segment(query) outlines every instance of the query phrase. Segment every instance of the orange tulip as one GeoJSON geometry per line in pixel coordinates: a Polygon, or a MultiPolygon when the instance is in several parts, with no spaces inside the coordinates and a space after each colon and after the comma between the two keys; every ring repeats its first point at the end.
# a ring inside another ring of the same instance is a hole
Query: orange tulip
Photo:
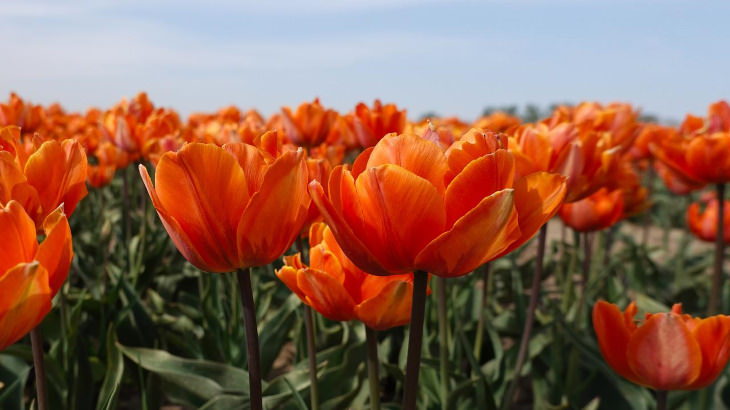
{"type": "Polygon", "coordinates": [[[520,125],[521,121],[518,117],[509,114],[503,111],[496,111],[480,118],[472,125],[474,126],[472,127],[497,132],[509,132],[515,129],[520,125]]]}
{"type": "Polygon", "coordinates": [[[710,106],[707,119],[703,121],[697,117],[689,116],[679,129],[684,132],[684,136],[665,140],[651,147],[655,156],[676,172],[686,179],[698,184],[705,183],[723,183],[730,182],[730,158],[727,154],[730,149],[730,106],[727,102],[721,101],[710,106]]]}
{"type": "Polygon", "coordinates": [[[682,174],[677,172],[662,162],[660,161],[654,161],[654,166],[655,170],[662,180],[665,186],[673,193],[677,195],[686,195],[692,192],[703,188],[706,184],[688,179],[682,174]]]}
{"type": "Polygon", "coordinates": [[[0,209],[0,238],[3,238],[3,244],[0,248],[0,351],[14,343],[39,324],[51,308],[51,301],[66,279],[73,254],[70,229],[62,206],[51,212],[42,224],[42,231],[46,236],[44,241],[38,245],[36,225],[18,202],[12,200],[0,209]]]}
{"type": "Polygon", "coordinates": [[[310,201],[307,192],[308,173],[303,150],[285,152],[277,158],[251,145],[240,143],[224,145],[222,148],[212,144],[190,143],[177,152],[164,153],[157,165],[154,186],[145,167],[140,165],[139,169],[153,203],[165,227],[178,249],[189,262],[203,270],[213,272],[228,272],[247,267],[265,265],[280,257],[295,239],[306,219],[310,201]]]}
{"type": "Polygon", "coordinates": [[[605,140],[601,138],[601,133],[591,132],[581,135],[578,128],[574,124],[568,123],[560,123],[551,128],[544,124],[530,125],[518,129],[515,134],[509,141],[509,148],[516,155],[518,172],[523,175],[534,172],[543,171],[561,174],[567,177],[567,191],[565,202],[573,202],[589,196],[603,186],[607,181],[611,170],[619,159],[619,152],[615,149],[610,148],[605,140]]]}
{"type": "Polygon", "coordinates": [[[413,282],[413,274],[382,276],[370,275],[356,267],[346,256],[336,241],[330,229],[324,223],[314,223],[310,230],[310,267],[303,265],[299,254],[285,258],[286,265],[276,272],[277,276],[305,303],[329,319],[342,321],[359,320],[374,330],[382,330],[407,324],[410,318],[413,282]]]}
{"type": "Polygon", "coordinates": [[[127,165],[128,161],[128,155],[110,142],[106,141],[101,143],[93,155],[97,163],[88,165],[88,182],[92,187],[99,188],[109,184],[113,178],[117,170],[127,165]]]}
{"type": "Polygon", "coordinates": [[[575,202],[563,204],[558,214],[565,224],[580,232],[587,232],[605,229],[615,224],[622,218],[624,210],[623,192],[619,189],[611,191],[605,188],[602,188],[591,196],[575,202]]]}
{"type": "Polygon", "coordinates": [[[336,111],[324,108],[319,101],[319,99],[315,99],[312,103],[303,103],[294,112],[288,107],[282,107],[281,123],[283,131],[288,139],[293,143],[299,146],[309,147],[318,145],[326,141],[339,115],[336,111]]]}
{"type": "Polygon", "coordinates": [[[310,183],[310,193],[345,253],[361,270],[378,275],[399,274],[420,270],[444,277],[452,277],[466,274],[482,264],[501,255],[517,242],[535,233],[554,213],[564,195],[564,179],[559,176],[539,172],[516,180],[514,158],[508,151],[501,149],[471,156],[471,149],[485,143],[489,138],[476,139],[474,144],[462,143],[462,147],[451,150],[445,154],[436,143],[416,136],[391,134],[385,137],[374,147],[363,152],[356,160],[351,171],[342,166],[336,167],[330,176],[328,193],[317,180],[310,183]]]}
{"type": "MultiPolygon", "coordinates": [[[[697,237],[702,240],[710,242],[714,242],[716,239],[718,220],[719,208],[719,201],[715,197],[704,201],[704,210],[700,210],[701,203],[697,202],[692,203],[688,208],[686,214],[687,222],[691,232],[697,237]]],[[[730,201],[724,200],[724,218],[723,225],[724,229],[723,233],[725,242],[730,242],[730,201]]]]}
{"type": "MultiPolygon", "coordinates": [[[[70,215],[80,200],[86,195],[87,159],[84,151],[78,142],[71,140],[58,141],[52,140],[43,142],[36,140],[39,146],[27,156],[16,139],[16,148],[12,150],[0,150],[0,206],[14,199],[21,203],[31,216],[37,225],[41,224],[49,213],[62,204],[66,213],[70,215]]],[[[7,135],[19,137],[18,127],[0,128],[0,139],[13,139],[7,135]]]]}
{"type": "Polygon", "coordinates": [[[634,318],[637,312],[636,304],[632,302],[623,313],[616,305],[600,300],[593,308],[593,324],[604,359],[618,374],[634,383],[658,390],[688,390],[699,389],[712,384],[725,367],[730,357],[730,316],[720,315],[699,319],[682,313],[681,304],[675,304],[670,312],[665,313],[647,314],[643,322],[637,324],[634,318]]]}
{"type": "Polygon", "coordinates": [[[359,103],[352,114],[348,115],[346,119],[350,123],[358,142],[361,147],[365,148],[373,146],[385,135],[391,133],[403,133],[407,121],[406,110],[399,110],[395,104],[387,104],[383,105],[380,100],[375,100],[372,109],[363,103],[359,103]]]}

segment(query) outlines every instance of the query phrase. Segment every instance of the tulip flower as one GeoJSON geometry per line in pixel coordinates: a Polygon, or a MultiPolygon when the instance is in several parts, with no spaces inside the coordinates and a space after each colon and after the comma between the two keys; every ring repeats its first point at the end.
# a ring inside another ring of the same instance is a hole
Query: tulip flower
{"type": "Polygon", "coordinates": [[[698,238],[704,241],[713,242],[716,240],[718,226],[723,226],[723,237],[725,242],[730,241],[730,212],[726,211],[730,209],[730,201],[724,199],[724,206],[725,212],[723,213],[724,221],[718,224],[719,202],[715,197],[708,200],[704,201],[704,210],[701,210],[701,204],[697,202],[692,203],[688,208],[686,214],[687,221],[690,231],[698,238]]]}
{"type": "Polygon", "coordinates": [[[718,315],[702,319],[682,313],[681,304],[675,304],[670,312],[664,313],[647,314],[644,320],[638,323],[634,318],[637,312],[636,304],[632,302],[623,313],[616,305],[600,300],[593,308],[593,324],[603,357],[613,370],[623,377],[634,383],[661,391],[701,389],[713,383],[725,367],[730,357],[730,316],[718,315]]]}
{"type": "Polygon", "coordinates": [[[168,233],[179,250],[187,260],[200,269],[212,272],[229,272],[237,270],[243,308],[249,359],[249,376],[252,409],[262,409],[258,338],[249,267],[268,264],[281,256],[298,235],[307,217],[310,200],[307,194],[308,173],[303,150],[285,152],[276,158],[256,147],[244,143],[228,144],[221,147],[212,144],[192,143],[185,146],[179,151],[166,153],[159,160],[153,185],[145,166],[139,166],[140,173],[154,205],[168,233]]]}
{"type": "Polygon", "coordinates": [[[540,172],[516,179],[514,157],[504,149],[483,153],[478,149],[492,139],[476,137],[474,143],[461,143],[459,147],[444,153],[436,143],[416,136],[391,134],[381,139],[376,146],[363,152],[355,161],[351,172],[340,165],[330,175],[329,190],[326,194],[320,183],[314,180],[310,185],[311,195],[347,257],[362,270],[372,274],[389,275],[418,271],[414,280],[413,318],[410,347],[407,374],[411,375],[407,381],[404,408],[414,408],[417,382],[417,364],[420,357],[420,337],[417,329],[421,328],[426,286],[426,272],[443,277],[463,276],[482,264],[503,254],[530,232],[534,233],[555,211],[564,196],[564,181],[562,177],[540,172]]]}
{"type": "Polygon", "coordinates": [[[372,109],[363,103],[359,103],[355,108],[354,112],[345,117],[347,122],[350,123],[360,147],[367,148],[373,146],[383,137],[387,134],[392,133],[403,133],[407,121],[406,110],[399,110],[395,104],[387,104],[383,105],[380,100],[375,100],[372,109]]]}
{"type": "Polygon", "coordinates": [[[591,232],[605,229],[617,223],[622,217],[624,213],[624,202],[622,190],[618,189],[610,191],[606,188],[602,188],[591,196],[576,202],[563,204],[558,214],[565,224],[580,232],[591,232]]]}
{"type": "Polygon", "coordinates": [[[281,122],[284,134],[293,143],[299,146],[308,147],[316,146],[326,141],[336,120],[338,119],[339,115],[336,111],[324,108],[319,101],[319,99],[315,99],[312,103],[303,103],[294,112],[288,107],[282,107],[281,122]]]}
{"type": "Polygon", "coordinates": [[[88,164],[88,181],[91,186],[98,188],[108,185],[113,178],[117,170],[127,165],[128,161],[128,157],[127,153],[121,150],[110,142],[106,141],[101,143],[93,154],[96,164],[88,164]]]}
{"type": "Polygon", "coordinates": [[[87,174],[87,159],[84,151],[78,142],[71,140],[58,141],[52,140],[47,141],[35,140],[38,146],[29,154],[20,146],[19,131],[16,127],[0,129],[0,140],[4,139],[8,147],[0,149],[0,205],[6,204],[11,200],[15,200],[22,204],[37,225],[41,225],[47,216],[63,203],[65,212],[70,215],[80,200],[87,194],[86,182],[87,174]]]}
{"type": "Polygon", "coordinates": [[[602,134],[595,132],[587,132],[582,135],[576,125],[569,123],[559,123],[551,128],[544,124],[525,126],[517,130],[514,136],[509,141],[509,147],[516,157],[518,172],[524,175],[534,172],[543,171],[561,174],[567,177],[567,191],[565,202],[574,202],[590,195],[602,187],[608,180],[612,169],[620,158],[619,153],[616,149],[609,146],[606,140],[602,139],[602,134]]]}
{"type": "Polygon", "coordinates": [[[70,229],[62,206],[50,213],[43,222],[41,230],[46,236],[42,243],[38,243],[36,225],[31,217],[17,201],[12,200],[0,209],[0,238],[3,238],[3,245],[0,249],[0,351],[17,341],[37,326],[51,309],[51,301],[66,279],[73,255],[70,229]]]}
{"type": "Polygon", "coordinates": [[[495,111],[478,119],[473,125],[474,128],[482,129],[495,132],[503,132],[508,133],[515,129],[520,125],[521,121],[518,117],[509,114],[503,111],[495,111]]]}
{"type": "Polygon", "coordinates": [[[374,330],[384,330],[409,323],[410,315],[413,274],[382,276],[371,275],[361,270],[348,259],[336,241],[330,229],[323,223],[319,222],[312,225],[309,235],[310,245],[310,263],[308,267],[302,263],[300,254],[285,257],[285,266],[275,273],[301,300],[327,318],[340,321],[358,320],[374,330]]]}

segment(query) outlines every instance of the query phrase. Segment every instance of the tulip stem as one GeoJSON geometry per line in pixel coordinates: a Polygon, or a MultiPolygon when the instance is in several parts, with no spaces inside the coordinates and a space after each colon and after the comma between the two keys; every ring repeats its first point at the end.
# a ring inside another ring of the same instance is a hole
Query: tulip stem
{"type": "Polygon", "coordinates": [[[380,389],[379,366],[377,331],[376,331],[365,325],[367,350],[367,358],[368,374],[370,393],[370,410],[380,410],[380,389]]]}
{"type": "Polygon", "coordinates": [[[656,391],[656,410],[666,410],[667,408],[667,400],[668,392],[664,390],[658,390],[660,391],[656,391]]]}
{"type": "Polygon", "coordinates": [[[447,284],[445,278],[439,277],[437,280],[437,308],[439,331],[439,344],[440,372],[440,389],[442,410],[448,408],[448,399],[450,387],[449,350],[448,323],[447,306],[447,284]]]}
{"type": "Polygon", "coordinates": [[[481,352],[483,341],[484,326],[486,318],[486,310],[488,305],[490,273],[490,264],[488,261],[483,267],[482,291],[480,308],[479,312],[473,353],[478,362],[481,357],[481,352]]]}
{"type": "Polygon", "coordinates": [[[36,386],[37,404],[37,410],[48,410],[46,375],[44,361],[43,338],[40,329],[37,327],[31,331],[31,342],[36,386]]]}
{"type": "Polygon", "coordinates": [[[426,293],[428,278],[428,273],[423,271],[416,271],[414,274],[414,280],[408,348],[403,403],[403,410],[415,410],[417,401],[418,391],[418,383],[420,368],[425,307],[426,293]]]}
{"type": "Polygon", "coordinates": [[[725,185],[719,182],[716,186],[717,200],[719,204],[717,220],[713,276],[708,305],[708,315],[714,315],[718,313],[722,304],[721,298],[724,279],[723,275],[724,253],[724,203],[725,185]]]}
{"type": "Polygon", "coordinates": [[[529,342],[533,328],[536,310],[539,299],[541,282],[543,269],[543,263],[546,244],[547,232],[547,223],[541,227],[538,237],[537,252],[535,262],[535,270],[533,276],[527,313],[520,342],[516,364],[512,380],[503,401],[503,408],[509,408],[511,407],[523,367],[525,363],[527,356],[529,342]]]}
{"type": "Polygon", "coordinates": [[[259,344],[256,320],[256,312],[254,304],[252,288],[249,268],[237,270],[240,292],[244,316],[244,321],[248,358],[248,364],[250,399],[250,410],[262,410],[262,390],[260,366],[260,357],[259,344]]]}
{"type": "MultiPolygon", "coordinates": [[[[305,328],[307,343],[307,351],[309,372],[310,384],[310,405],[312,410],[319,410],[319,393],[317,375],[317,364],[316,341],[316,336],[314,327],[313,310],[308,306],[304,304],[305,328]]],[[[308,263],[307,257],[305,257],[304,242],[300,234],[296,240],[296,245],[303,263],[308,263]]]]}
{"type": "Polygon", "coordinates": [[[309,371],[310,383],[310,405],[312,410],[319,410],[319,394],[317,376],[316,335],[315,337],[313,314],[312,309],[308,306],[304,304],[305,327],[307,342],[307,350],[309,371]]]}

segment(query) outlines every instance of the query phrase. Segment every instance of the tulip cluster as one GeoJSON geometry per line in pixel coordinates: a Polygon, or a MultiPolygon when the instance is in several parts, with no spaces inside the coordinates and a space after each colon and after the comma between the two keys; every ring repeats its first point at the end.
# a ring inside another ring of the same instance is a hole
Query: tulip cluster
{"type": "MultiPolygon", "coordinates": [[[[441,398],[446,404],[450,396],[445,280],[465,276],[494,260],[510,254],[539,234],[532,288],[511,386],[504,393],[503,404],[510,407],[524,362],[539,300],[548,224],[555,215],[585,238],[583,289],[577,315],[581,315],[590,263],[589,236],[650,209],[651,182],[646,188],[641,176],[657,173],[672,192],[683,195],[716,183],[716,196],[691,205],[686,212],[690,230],[702,239],[722,244],[730,239],[723,184],[730,181],[730,105],[721,101],[710,106],[707,118],[690,116],[677,128],[642,122],[638,110],[627,104],[586,103],[557,107],[550,116],[532,124],[498,111],[470,123],[451,117],[409,121],[406,110],[387,102],[360,103],[344,114],[315,99],[266,118],[257,111],[226,107],[214,113],[196,113],[183,120],[174,109],[155,106],[144,92],[105,109],[92,108],[85,113],[67,113],[58,104],[46,107],[29,103],[14,94],[0,106],[0,236],[9,244],[0,249],[0,350],[16,342],[39,325],[67,277],[73,254],[67,217],[87,193],[87,185],[99,190],[113,182],[117,171],[125,171],[134,163],[162,225],[183,258],[203,272],[236,274],[245,318],[251,409],[262,408],[262,389],[252,268],[276,264],[275,275],[307,306],[332,321],[361,321],[367,328],[371,370],[377,372],[377,332],[410,324],[403,401],[405,409],[416,408],[425,305],[433,276],[438,300],[441,348],[441,398]]],[[[727,363],[730,325],[725,315],[696,320],[675,306],[670,313],[649,315],[638,325],[634,319],[637,309],[633,304],[622,314],[615,305],[598,301],[592,313],[600,348],[609,365],[629,381],[659,390],[696,389],[712,384],[727,363]]],[[[317,361],[310,361],[312,407],[316,407],[317,361]]],[[[378,408],[378,376],[371,380],[371,404],[378,408]]],[[[310,357],[316,353],[313,335],[308,335],[310,357]]],[[[710,310],[717,309],[717,296],[710,303],[710,310]]]]}

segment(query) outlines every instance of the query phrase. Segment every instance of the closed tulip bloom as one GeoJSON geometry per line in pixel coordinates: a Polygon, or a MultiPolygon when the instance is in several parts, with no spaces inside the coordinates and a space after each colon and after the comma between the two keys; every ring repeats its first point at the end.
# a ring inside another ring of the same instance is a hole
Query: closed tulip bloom
{"type": "Polygon", "coordinates": [[[399,274],[420,270],[444,277],[453,277],[466,274],[482,264],[501,255],[523,236],[522,231],[536,230],[554,211],[562,199],[560,192],[563,187],[562,178],[539,174],[515,183],[514,159],[508,151],[502,150],[470,158],[463,154],[466,150],[457,149],[447,156],[436,143],[416,136],[391,134],[382,139],[376,146],[363,152],[356,160],[351,171],[341,166],[335,168],[330,176],[328,194],[316,180],[310,184],[310,193],[346,255],[363,271],[378,275],[399,274]]]}
{"type": "Polygon", "coordinates": [[[593,324],[604,359],[618,374],[634,383],[658,390],[690,390],[699,389],[712,384],[725,367],[730,357],[730,316],[718,315],[702,319],[683,314],[680,304],[675,304],[670,312],[651,314],[647,314],[644,320],[638,323],[634,318],[637,312],[637,306],[632,302],[623,313],[616,305],[600,300],[593,308],[593,324]]]}
{"type": "Polygon", "coordinates": [[[303,150],[286,152],[276,158],[253,146],[244,143],[228,144],[221,147],[212,144],[192,143],[183,147],[180,151],[167,153],[162,156],[156,169],[154,186],[144,165],[138,168],[157,212],[174,243],[185,258],[198,268],[211,272],[229,272],[242,268],[267,264],[280,257],[293,241],[305,222],[310,201],[307,192],[308,173],[303,150]]]}
{"type": "Polygon", "coordinates": [[[286,265],[276,272],[277,276],[305,303],[329,319],[341,321],[358,320],[375,330],[382,330],[407,324],[410,320],[413,274],[382,276],[370,275],[356,267],[345,255],[328,227],[321,222],[313,224],[310,230],[310,263],[308,267],[303,264],[299,254],[285,258],[286,265]]]}
{"type": "Polygon", "coordinates": [[[51,308],[51,301],[66,279],[73,254],[70,229],[61,206],[50,213],[43,223],[41,229],[46,238],[38,244],[36,224],[17,201],[11,201],[3,207],[0,207],[0,238],[3,238],[3,244],[0,248],[0,351],[20,339],[39,324],[51,308]]]}
{"type": "MultiPolygon", "coordinates": [[[[688,208],[686,214],[687,222],[691,232],[698,238],[704,241],[713,242],[716,240],[718,222],[719,202],[715,197],[707,201],[704,201],[704,209],[701,211],[701,204],[697,202],[692,203],[688,208]]],[[[725,200],[724,203],[725,214],[724,212],[723,230],[724,242],[730,242],[730,201],[725,200]]]]}
{"type": "MultiPolygon", "coordinates": [[[[0,205],[6,204],[11,200],[15,200],[22,204],[37,225],[41,225],[47,216],[63,203],[65,212],[70,215],[78,203],[87,193],[86,183],[87,173],[87,160],[85,152],[79,143],[73,140],[58,141],[54,140],[44,141],[37,140],[38,145],[30,154],[24,153],[18,140],[14,150],[0,150],[0,205]]],[[[16,130],[0,130],[5,135],[20,135],[16,130]]]]}
{"type": "Polygon", "coordinates": [[[624,214],[624,202],[622,190],[618,189],[610,191],[605,188],[603,188],[587,198],[575,202],[563,204],[558,213],[564,223],[579,232],[591,232],[605,229],[613,225],[619,221],[624,214]]]}

